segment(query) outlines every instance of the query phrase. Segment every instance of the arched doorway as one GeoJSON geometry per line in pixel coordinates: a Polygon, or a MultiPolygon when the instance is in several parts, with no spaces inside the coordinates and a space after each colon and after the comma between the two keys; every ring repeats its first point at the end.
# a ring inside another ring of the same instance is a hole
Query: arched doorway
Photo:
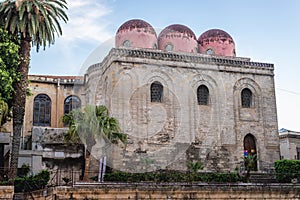
{"type": "Polygon", "coordinates": [[[257,155],[256,142],[256,138],[251,134],[247,134],[244,138],[244,148],[245,156],[255,156],[256,160],[255,162],[252,170],[256,171],[257,169],[257,155]]]}

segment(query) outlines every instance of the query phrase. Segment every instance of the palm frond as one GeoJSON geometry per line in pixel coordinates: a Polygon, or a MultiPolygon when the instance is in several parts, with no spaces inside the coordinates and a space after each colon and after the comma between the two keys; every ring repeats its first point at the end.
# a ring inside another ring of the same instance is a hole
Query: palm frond
{"type": "Polygon", "coordinates": [[[1,20],[4,24],[6,29],[13,33],[20,34],[24,37],[29,36],[32,40],[32,44],[36,46],[37,52],[41,46],[45,47],[55,42],[55,33],[58,36],[62,35],[62,29],[60,23],[61,20],[66,23],[68,20],[67,14],[65,12],[67,9],[67,2],[64,0],[25,0],[21,1],[19,0],[15,1],[6,0],[0,4],[1,5],[0,12],[1,20]]]}

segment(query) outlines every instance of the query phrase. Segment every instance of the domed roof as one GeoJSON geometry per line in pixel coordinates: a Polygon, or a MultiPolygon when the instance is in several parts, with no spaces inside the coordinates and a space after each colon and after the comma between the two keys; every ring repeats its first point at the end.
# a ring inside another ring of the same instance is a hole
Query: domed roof
{"type": "Polygon", "coordinates": [[[200,53],[217,55],[222,56],[235,56],[235,44],[233,38],[226,32],[222,30],[218,29],[212,29],[205,32],[200,36],[198,40],[199,44],[199,49],[200,53]]]}
{"type": "Polygon", "coordinates": [[[143,48],[157,48],[157,36],[155,31],[153,27],[148,23],[142,20],[138,19],[132,19],[122,24],[117,31],[116,35],[115,42],[116,47],[124,47],[143,48]]]}
{"type": "Polygon", "coordinates": [[[178,24],[174,24],[169,26],[162,30],[158,37],[158,48],[162,50],[172,51],[185,52],[190,52],[197,53],[198,51],[197,39],[194,33],[191,29],[186,26],[178,24]]]}

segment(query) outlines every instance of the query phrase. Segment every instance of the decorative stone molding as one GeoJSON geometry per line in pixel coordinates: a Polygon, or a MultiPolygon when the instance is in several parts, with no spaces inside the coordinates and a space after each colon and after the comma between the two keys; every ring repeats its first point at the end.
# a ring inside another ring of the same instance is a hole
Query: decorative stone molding
{"type": "Polygon", "coordinates": [[[110,51],[108,56],[101,62],[103,67],[107,61],[113,56],[124,57],[130,57],[147,58],[152,59],[154,58],[160,60],[166,60],[184,62],[203,63],[210,64],[214,64],[234,66],[240,67],[242,66],[248,68],[254,68],[272,70],[274,69],[274,65],[269,63],[251,62],[250,59],[233,57],[224,57],[210,56],[199,54],[194,54],[166,52],[161,51],[157,50],[133,49],[122,49],[112,48],[110,51]]]}

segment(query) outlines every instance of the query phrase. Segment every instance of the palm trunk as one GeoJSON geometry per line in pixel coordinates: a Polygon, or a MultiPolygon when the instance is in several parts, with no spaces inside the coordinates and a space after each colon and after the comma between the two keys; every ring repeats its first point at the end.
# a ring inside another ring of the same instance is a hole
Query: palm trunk
{"type": "Polygon", "coordinates": [[[17,173],[18,163],[19,152],[21,133],[23,125],[25,112],[26,92],[28,84],[28,72],[30,60],[31,40],[30,36],[25,36],[27,37],[21,36],[20,53],[21,60],[17,71],[20,75],[20,80],[14,83],[14,87],[15,91],[13,95],[12,105],[13,107],[13,135],[11,155],[10,168],[9,176],[12,180],[12,178],[16,177],[17,173]]]}
{"type": "Polygon", "coordinates": [[[89,180],[89,175],[90,161],[91,153],[87,150],[86,149],[85,162],[85,170],[84,174],[83,181],[88,182],[89,180]]]}

